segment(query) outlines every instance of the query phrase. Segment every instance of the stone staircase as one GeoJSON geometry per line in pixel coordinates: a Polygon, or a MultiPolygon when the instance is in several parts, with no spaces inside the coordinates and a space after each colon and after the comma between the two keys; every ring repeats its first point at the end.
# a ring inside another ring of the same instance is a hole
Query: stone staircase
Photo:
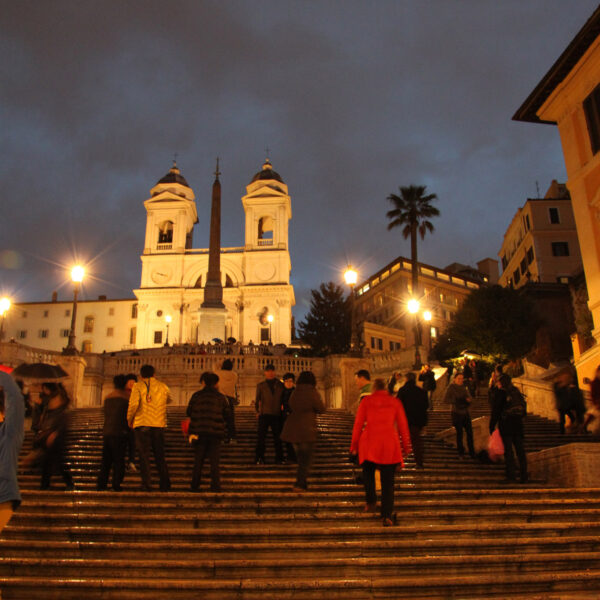
{"type": "MultiPolygon", "coordinates": [[[[0,587],[3,599],[116,599],[393,598],[598,598],[600,583],[600,489],[554,489],[539,481],[524,485],[502,486],[503,467],[457,458],[456,451],[433,440],[434,433],[450,425],[449,408],[441,406],[432,412],[426,436],[426,469],[417,471],[411,457],[397,482],[398,527],[383,528],[378,518],[362,514],[363,490],[354,483],[353,467],[346,461],[353,418],[348,413],[332,410],[321,417],[319,447],[307,494],[292,493],[295,465],[273,465],[272,454],[267,454],[267,466],[252,465],[256,422],[250,409],[237,409],[238,444],[224,446],[222,461],[222,493],[188,494],[192,457],[179,428],[183,407],[170,408],[166,455],[174,488],[170,493],[141,493],[139,474],[127,474],[122,493],[94,491],[101,445],[99,409],[80,409],[75,413],[69,455],[77,490],[65,493],[56,477],[56,491],[38,491],[39,474],[23,472],[20,477],[24,502],[0,537],[0,587]]],[[[599,441],[591,436],[559,436],[557,424],[535,417],[527,417],[528,450],[574,441],[599,441]]],[[[473,417],[487,414],[486,400],[481,397],[472,409],[473,417]]]]}

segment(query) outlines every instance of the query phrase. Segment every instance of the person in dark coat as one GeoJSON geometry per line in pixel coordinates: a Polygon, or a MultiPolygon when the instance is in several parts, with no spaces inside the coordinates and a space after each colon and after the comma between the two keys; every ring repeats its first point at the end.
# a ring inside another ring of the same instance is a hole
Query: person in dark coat
{"type": "Polygon", "coordinates": [[[580,419],[581,407],[582,403],[581,394],[578,388],[574,385],[571,373],[567,372],[563,372],[557,376],[553,386],[557,410],[559,414],[559,425],[561,434],[565,434],[565,430],[566,417],[568,416],[573,427],[580,419]]]}
{"type": "Polygon", "coordinates": [[[97,482],[97,489],[101,491],[107,489],[109,474],[112,468],[112,487],[114,491],[121,491],[121,484],[123,480],[125,471],[125,456],[129,432],[129,427],[127,421],[127,412],[130,393],[126,389],[126,375],[118,375],[113,378],[114,389],[104,400],[103,412],[104,416],[102,457],[100,470],[97,482]]]}
{"type": "Polygon", "coordinates": [[[497,424],[501,435],[504,447],[505,468],[506,476],[505,482],[516,482],[516,465],[513,450],[513,446],[516,453],[519,464],[521,483],[526,483],[528,479],[526,453],[524,447],[524,434],[523,421],[525,410],[523,408],[523,415],[519,416],[515,411],[511,410],[511,406],[524,401],[520,391],[513,385],[510,375],[502,374],[497,382],[498,392],[494,396],[494,402],[489,427],[490,434],[492,434],[497,424]]]}
{"type": "Polygon", "coordinates": [[[416,375],[412,372],[406,373],[406,382],[399,390],[397,396],[402,402],[409,427],[412,448],[417,468],[423,468],[424,453],[422,435],[422,429],[427,425],[428,419],[428,403],[427,392],[416,384],[416,375]]]}
{"type": "Polygon", "coordinates": [[[314,374],[308,370],[299,374],[296,388],[290,397],[289,404],[291,412],[286,420],[281,436],[283,440],[294,444],[298,464],[295,484],[293,490],[297,492],[303,492],[307,490],[307,476],[313,460],[317,434],[317,414],[323,413],[326,409],[320,394],[316,389],[316,380],[314,374]]]}
{"type": "MultiPolygon", "coordinates": [[[[281,431],[282,431],[287,418],[291,412],[291,409],[289,405],[289,400],[295,389],[295,375],[289,371],[282,377],[284,389],[282,396],[280,424],[281,431]]],[[[289,442],[284,442],[285,454],[284,461],[290,463],[297,463],[297,458],[293,444],[289,442]]]]}
{"type": "Polygon", "coordinates": [[[276,464],[283,464],[283,454],[280,436],[280,426],[281,404],[284,386],[275,376],[275,368],[273,364],[269,364],[264,368],[265,380],[258,384],[256,390],[255,408],[258,421],[257,441],[255,453],[255,464],[264,464],[265,460],[265,451],[266,437],[269,429],[271,429],[274,442],[276,464]]]}
{"type": "Polygon", "coordinates": [[[451,415],[452,419],[452,423],[456,430],[457,448],[459,456],[463,456],[465,452],[463,442],[463,429],[466,433],[467,441],[470,456],[474,459],[475,455],[472,425],[469,409],[472,399],[464,383],[464,378],[463,374],[459,372],[455,376],[453,381],[446,390],[444,398],[444,402],[452,405],[451,415]]]}
{"type": "Polygon", "coordinates": [[[69,422],[68,409],[70,400],[62,384],[53,382],[42,383],[42,392],[49,398],[39,423],[39,429],[34,439],[33,446],[42,452],[41,460],[42,472],[40,489],[45,490],[50,488],[52,472],[57,468],[61,474],[67,490],[74,490],[74,485],[72,477],[66,463],[66,439],[69,422]]]}
{"type": "Polygon", "coordinates": [[[419,375],[418,379],[422,384],[422,389],[426,391],[427,393],[429,404],[429,408],[433,408],[433,394],[437,386],[436,382],[435,375],[429,364],[424,364],[419,375]]]}
{"type": "Polygon", "coordinates": [[[226,429],[229,417],[229,403],[226,396],[222,394],[216,389],[219,379],[215,373],[205,372],[201,375],[200,382],[204,387],[191,396],[186,412],[190,419],[188,432],[189,440],[194,448],[195,458],[190,489],[194,492],[199,491],[203,464],[207,454],[210,460],[211,492],[221,492],[220,467],[221,440],[226,436],[226,429]]]}

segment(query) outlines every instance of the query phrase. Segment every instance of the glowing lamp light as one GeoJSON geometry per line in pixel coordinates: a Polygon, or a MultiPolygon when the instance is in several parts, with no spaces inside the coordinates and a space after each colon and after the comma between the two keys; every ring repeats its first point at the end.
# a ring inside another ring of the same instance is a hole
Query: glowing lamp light
{"type": "Polygon", "coordinates": [[[169,324],[172,322],[172,316],[170,315],[166,315],[165,318],[166,323],[169,324]]]}
{"type": "Polygon", "coordinates": [[[412,299],[408,301],[407,306],[408,310],[411,314],[415,314],[419,311],[419,307],[420,305],[419,301],[415,299],[412,299]]]}
{"type": "Polygon", "coordinates": [[[267,315],[267,320],[270,324],[271,323],[274,321],[274,316],[272,314],[268,314],[270,315],[267,315]]]}
{"type": "Polygon", "coordinates": [[[356,271],[350,266],[348,266],[344,273],[344,279],[347,285],[352,286],[353,286],[357,283],[358,275],[357,271],[356,271]]]}
{"type": "Polygon", "coordinates": [[[72,268],[71,273],[71,277],[73,282],[77,283],[81,283],[84,277],[85,271],[84,267],[77,265],[72,268]]]}
{"type": "Polygon", "coordinates": [[[11,302],[9,298],[5,297],[4,297],[0,299],[0,315],[2,316],[9,310],[11,306],[11,302]]]}
{"type": "Polygon", "coordinates": [[[431,311],[427,310],[425,310],[423,314],[423,319],[426,321],[431,321],[432,319],[432,315],[431,311]]]}

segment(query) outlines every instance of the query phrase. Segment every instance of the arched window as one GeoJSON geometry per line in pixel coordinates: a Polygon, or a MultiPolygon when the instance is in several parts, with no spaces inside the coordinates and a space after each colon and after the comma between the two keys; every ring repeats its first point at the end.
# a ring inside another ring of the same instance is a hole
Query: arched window
{"type": "Polygon", "coordinates": [[[258,226],[258,245],[273,245],[273,220],[271,216],[266,216],[259,219],[258,226]]]}
{"type": "Polygon", "coordinates": [[[164,221],[159,227],[158,244],[172,244],[173,240],[173,223],[170,221],[164,221]]]}

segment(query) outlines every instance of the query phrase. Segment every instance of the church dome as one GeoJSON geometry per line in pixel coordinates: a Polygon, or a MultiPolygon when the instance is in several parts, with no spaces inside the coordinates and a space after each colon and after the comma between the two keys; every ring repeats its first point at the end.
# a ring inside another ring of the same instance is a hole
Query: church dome
{"type": "Polygon", "coordinates": [[[283,179],[281,177],[278,173],[273,170],[270,160],[266,158],[261,170],[255,174],[251,181],[251,183],[261,180],[275,180],[284,183],[283,179]]]}
{"type": "Polygon", "coordinates": [[[157,182],[157,185],[162,184],[168,184],[173,183],[180,184],[187,187],[190,187],[187,182],[185,178],[181,174],[174,160],[173,166],[166,175],[157,182]]]}

